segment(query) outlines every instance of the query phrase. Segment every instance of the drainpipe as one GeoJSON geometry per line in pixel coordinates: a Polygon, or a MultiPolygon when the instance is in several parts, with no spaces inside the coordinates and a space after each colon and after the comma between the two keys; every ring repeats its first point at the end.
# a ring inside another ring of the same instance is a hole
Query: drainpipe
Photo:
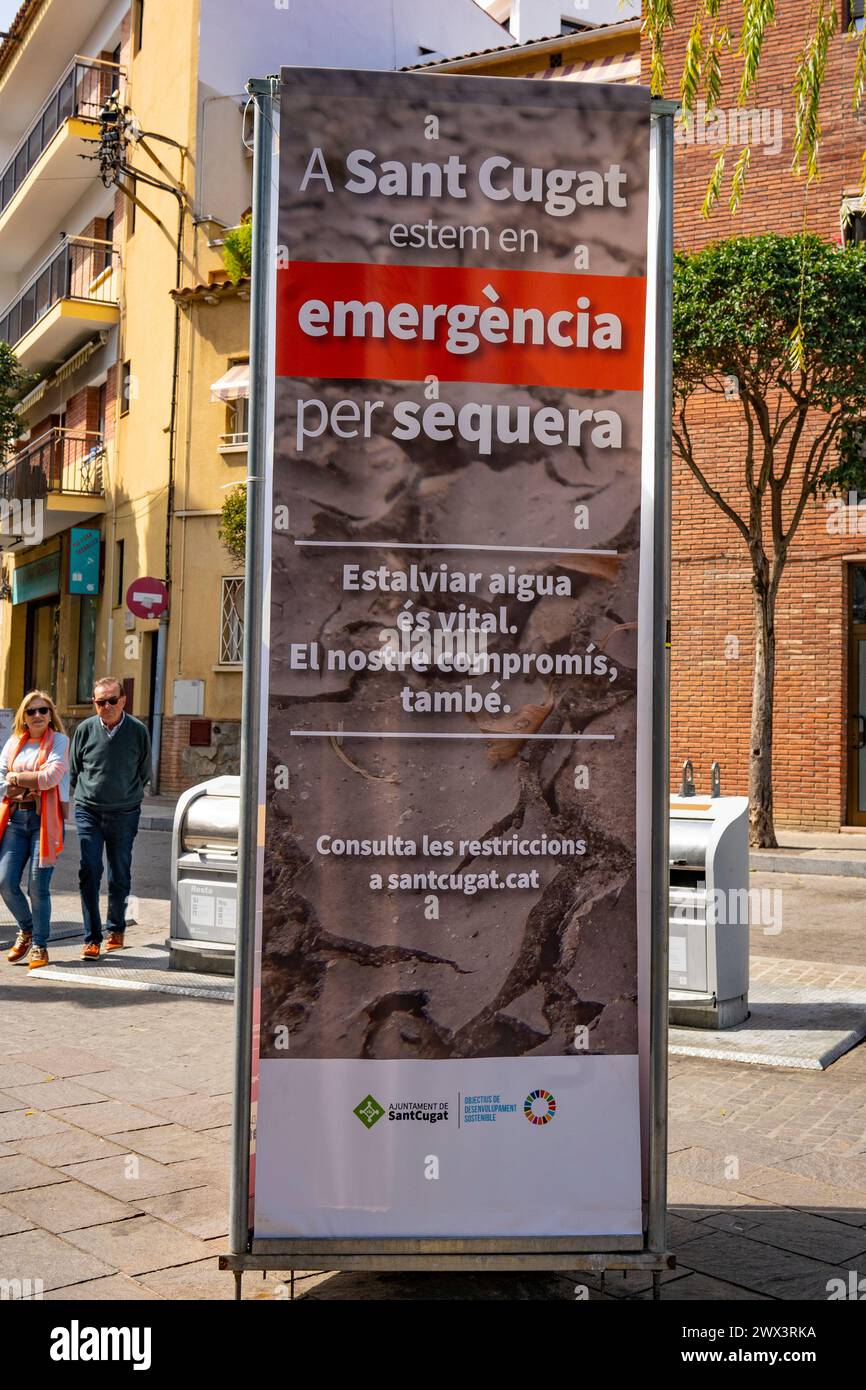
{"type": "Polygon", "coordinates": [[[153,712],[153,724],[151,748],[151,789],[154,794],[159,792],[159,768],[161,748],[163,711],[165,685],[168,620],[167,616],[160,617],[157,635],[156,662],[156,669],[154,687],[154,699],[156,707],[153,712]]]}
{"type": "MultiPolygon", "coordinates": [[[[181,306],[176,300],[174,311],[174,335],[172,365],[172,383],[169,427],[168,472],[165,543],[165,584],[171,596],[172,560],[171,545],[175,482],[174,478],[176,448],[181,306]]],[[[154,707],[152,714],[151,767],[151,791],[157,794],[159,790],[159,772],[164,712],[167,659],[168,616],[164,615],[160,620],[157,636],[156,668],[154,686],[154,707]]],[[[176,245],[176,290],[181,288],[183,260],[183,242],[186,207],[183,183],[185,162],[183,147],[177,146],[181,151],[181,165],[180,188],[175,187],[138,172],[134,175],[146,184],[172,194],[178,200],[178,227],[176,245]]],[[[124,172],[133,173],[124,167],[124,172]]]]}
{"type": "MultiPolygon", "coordinates": [[[[172,561],[172,526],[175,486],[175,457],[176,449],[181,305],[175,300],[174,311],[174,332],[171,400],[169,430],[168,481],[166,510],[165,559],[165,581],[171,603],[172,561]]],[[[168,616],[163,614],[158,627],[152,739],[152,791],[159,792],[160,760],[165,699],[168,616]]],[[[176,289],[181,289],[185,204],[182,196],[178,198],[179,212],[177,242],[176,289]]]]}

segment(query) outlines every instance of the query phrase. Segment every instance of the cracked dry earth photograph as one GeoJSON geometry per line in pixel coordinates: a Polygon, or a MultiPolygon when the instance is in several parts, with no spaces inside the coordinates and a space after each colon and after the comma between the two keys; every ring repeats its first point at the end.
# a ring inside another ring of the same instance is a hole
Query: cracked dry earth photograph
{"type": "MultiPolygon", "coordinates": [[[[637,1054],[637,948],[635,882],[635,780],[641,393],[440,381],[438,399],[455,407],[615,411],[622,419],[622,448],[597,448],[585,432],[580,446],[493,442],[489,454],[468,440],[393,439],[395,402],[428,403],[424,381],[277,380],[274,506],[289,507],[290,529],[273,533],[266,837],[261,966],[261,1057],[286,1058],[273,1044],[279,1025],[288,1027],[290,1058],[418,1059],[569,1055],[583,1024],[590,1054],[637,1054]],[[447,671],[327,669],[327,652],[375,652],[409,599],[438,628],[442,616],[472,609],[495,619],[488,652],[545,655],[604,653],[609,670],[604,675],[468,675],[447,671]],[[322,401],[328,408],[345,399],[380,402],[368,439],[342,440],[326,429],[297,448],[298,401],[322,401]],[[536,869],[537,887],[464,893],[428,889],[388,889],[389,874],[491,872],[536,869]],[[475,575],[471,592],[353,589],[343,579],[349,565],[368,570],[475,575]],[[484,695],[496,687],[508,711],[436,714],[406,710],[400,692],[462,690],[468,683],[484,695]],[[584,842],[583,854],[474,856],[459,853],[459,841],[513,837],[584,842]],[[414,841],[416,855],[336,856],[316,847],[321,838],[414,841]],[[292,669],[291,644],[318,644],[320,670],[292,669]],[[509,567],[528,578],[526,596],[494,592],[509,567]],[[423,852],[424,839],[456,842],[451,856],[423,852]],[[274,789],[277,766],[288,768],[288,787],[274,789]],[[585,530],[574,527],[579,506],[587,508],[585,530]],[[304,548],[303,539],[347,544],[304,548]],[[357,731],[393,736],[354,739],[357,731]]],[[[282,203],[280,238],[298,258],[440,264],[442,252],[395,251],[386,233],[398,210],[381,197],[348,202],[335,177],[337,208],[319,190],[282,203]]],[[[372,96],[349,131],[330,105],[307,95],[305,144],[292,141],[292,109],[283,111],[282,188],[296,188],[312,144],[320,145],[334,173],[354,146],[411,158],[423,112],[437,108],[435,86],[405,107],[372,96]]],[[[592,273],[643,275],[638,229],[645,220],[645,158],[634,139],[634,194],[627,215],[598,207],[558,223],[530,208],[524,223],[539,227],[539,252],[510,258],[514,268],[564,270],[575,240],[604,242],[605,254],[592,273]]],[[[444,106],[437,160],[457,148],[470,166],[495,149],[527,148],[525,163],[568,164],[569,151],[548,149],[539,111],[529,131],[502,136],[510,115],[492,102],[451,119],[444,106]]],[[[433,210],[440,219],[467,222],[520,216],[526,206],[472,202],[439,201],[433,210]]],[[[601,113],[579,157],[593,168],[610,163],[610,114],[601,113]]]]}

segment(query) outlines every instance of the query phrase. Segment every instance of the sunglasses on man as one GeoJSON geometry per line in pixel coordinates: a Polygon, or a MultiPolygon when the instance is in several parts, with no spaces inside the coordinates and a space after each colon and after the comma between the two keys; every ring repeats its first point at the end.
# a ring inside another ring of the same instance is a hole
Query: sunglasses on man
{"type": "Polygon", "coordinates": [[[25,711],[26,717],[42,716],[49,715],[50,711],[48,707],[42,706],[29,708],[25,711]]]}
{"type": "Polygon", "coordinates": [[[122,696],[111,696],[113,697],[97,698],[94,697],[94,702],[97,707],[103,707],[106,705],[116,706],[122,696]]]}

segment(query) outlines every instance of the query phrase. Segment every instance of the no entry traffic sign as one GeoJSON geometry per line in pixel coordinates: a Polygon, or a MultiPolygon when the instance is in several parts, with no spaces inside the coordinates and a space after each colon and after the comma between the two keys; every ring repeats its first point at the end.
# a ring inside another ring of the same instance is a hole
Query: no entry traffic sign
{"type": "Polygon", "coordinates": [[[168,591],[164,582],[155,578],[146,576],[135,580],[129,585],[126,595],[127,608],[136,616],[142,618],[160,618],[168,609],[168,591]]]}

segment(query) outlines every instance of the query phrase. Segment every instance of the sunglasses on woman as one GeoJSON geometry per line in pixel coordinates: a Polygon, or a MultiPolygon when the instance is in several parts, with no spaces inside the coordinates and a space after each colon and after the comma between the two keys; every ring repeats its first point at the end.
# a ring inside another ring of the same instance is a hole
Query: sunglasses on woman
{"type": "Polygon", "coordinates": [[[95,705],[100,708],[106,705],[116,706],[119,702],[120,696],[111,696],[113,697],[95,698],[94,701],[95,705]]]}
{"type": "Polygon", "coordinates": [[[49,715],[51,711],[48,707],[42,706],[37,707],[31,707],[25,711],[26,716],[29,717],[49,715]]]}

